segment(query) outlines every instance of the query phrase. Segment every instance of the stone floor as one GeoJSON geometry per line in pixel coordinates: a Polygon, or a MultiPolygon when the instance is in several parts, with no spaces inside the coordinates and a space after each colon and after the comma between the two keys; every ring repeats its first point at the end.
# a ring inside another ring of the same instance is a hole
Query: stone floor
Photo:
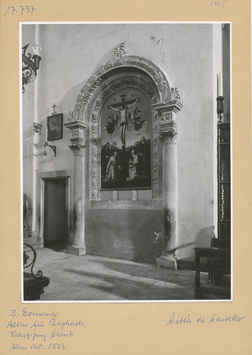
{"type": "Polygon", "coordinates": [[[43,275],[50,278],[50,282],[49,286],[45,288],[45,292],[41,297],[41,301],[140,301],[163,300],[194,300],[194,282],[195,272],[190,270],[178,270],[176,271],[158,268],[155,264],[148,264],[91,255],[77,256],[68,254],[66,249],[57,251],[47,248],[37,250],[37,260],[34,269],[35,272],[40,269],[43,271],[43,275]]]}

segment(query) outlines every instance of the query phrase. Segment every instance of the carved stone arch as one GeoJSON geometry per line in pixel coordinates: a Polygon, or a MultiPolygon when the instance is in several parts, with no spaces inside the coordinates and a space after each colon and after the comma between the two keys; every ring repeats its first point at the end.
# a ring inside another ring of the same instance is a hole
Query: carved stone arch
{"type": "MultiPolygon", "coordinates": [[[[171,99],[171,90],[168,82],[163,72],[153,63],[143,58],[135,56],[130,56],[113,60],[101,66],[88,81],[84,86],[79,94],[73,114],[73,120],[87,123],[89,128],[89,143],[88,147],[89,165],[89,186],[88,193],[90,201],[96,201],[100,199],[100,163],[99,152],[100,134],[99,121],[104,103],[109,96],[115,91],[125,87],[129,87],[137,89],[147,97],[151,106],[162,103],[167,102],[171,99]]],[[[152,109],[152,198],[158,198],[159,187],[158,184],[158,146],[159,142],[158,135],[158,116],[156,110],[152,109]]]]}
{"type": "Polygon", "coordinates": [[[73,120],[88,122],[87,110],[91,99],[95,91],[108,76],[112,76],[114,72],[118,71],[118,69],[126,68],[135,69],[144,73],[151,78],[156,87],[159,94],[159,102],[163,103],[168,102],[171,98],[171,90],[170,86],[166,77],[159,67],[150,61],[144,58],[136,56],[126,56],[121,58],[110,61],[101,66],[90,78],[84,86],[81,91],[77,99],[73,114],[73,120]]]}

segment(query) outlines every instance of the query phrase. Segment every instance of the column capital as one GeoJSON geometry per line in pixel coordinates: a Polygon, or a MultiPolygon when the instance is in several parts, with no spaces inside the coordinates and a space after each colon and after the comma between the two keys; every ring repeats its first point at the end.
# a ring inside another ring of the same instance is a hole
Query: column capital
{"type": "Polygon", "coordinates": [[[73,152],[74,156],[77,155],[84,155],[84,151],[85,145],[84,145],[80,143],[76,143],[76,144],[69,145],[69,147],[73,152]]]}
{"type": "Polygon", "coordinates": [[[71,121],[64,123],[65,127],[70,129],[72,130],[77,128],[84,129],[88,127],[88,124],[85,122],[77,120],[73,121],[71,121]]]}
{"type": "Polygon", "coordinates": [[[159,118],[161,121],[170,120],[175,120],[177,111],[180,111],[183,106],[183,105],[180,93],[178,89],[176,88],[172,88],[171,91],[171,97],[170,101],[158,103],[152,105],[152,108],[158,112],[159,118]]]}
{"type": "Polygon", "coordinates": [[[174,141],[178,133],[177,130],[177,124],[172,120],[164,122],[162,122],[159,126],[159,136],[161,140],[165,143],[168,143],[174,141]]]}
{"type": "Polygon", "coordinates": [[[72,138],[70,138],[71,144],[69,147],[73,152],[74,155],[83,155],[84,153],[84,147],[86,147],[88,124],[81,121],[71,121],[64,124],[66,128],[70,129],[72,134],[72,138]]]}
{"type": "Polygon", "coordinates": [[[182,109],[183,105],[180,101],[176,100],[173,100],[166,103],[162,103],[154,104],[152,106],[153,109],[157,111],[160,121],[173,120],[176,118],[176,113],[182,109]]]}

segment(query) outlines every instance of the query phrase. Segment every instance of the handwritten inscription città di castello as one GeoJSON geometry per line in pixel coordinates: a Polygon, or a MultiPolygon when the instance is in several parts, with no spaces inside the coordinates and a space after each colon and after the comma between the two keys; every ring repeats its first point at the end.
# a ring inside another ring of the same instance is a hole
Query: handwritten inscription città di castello
{"type": "Polygon", "coordinates": [[[237,314],[225,315],[219,315],[215,313],[205,316],[206,315],[201,315],[197,317],[192,317],[187,311],[185,315],[181,315],[174,313],[176,312],[172,312],[170,315],[168,323],[166,324],[167,326],[174,325],[202,323],[210,324],[211,323],[239,323],[244,320],[247,316],[241,316],[237,314]]]}

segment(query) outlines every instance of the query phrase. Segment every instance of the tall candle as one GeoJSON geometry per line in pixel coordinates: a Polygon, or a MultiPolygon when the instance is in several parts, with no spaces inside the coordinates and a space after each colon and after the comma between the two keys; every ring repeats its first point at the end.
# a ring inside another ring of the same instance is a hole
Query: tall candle
{"type": "Polygon", "coordinates": [[[222,72],[220,72],[217,76],[217,97],[222,96],[223,96],[223,79],[222,72]]]}

